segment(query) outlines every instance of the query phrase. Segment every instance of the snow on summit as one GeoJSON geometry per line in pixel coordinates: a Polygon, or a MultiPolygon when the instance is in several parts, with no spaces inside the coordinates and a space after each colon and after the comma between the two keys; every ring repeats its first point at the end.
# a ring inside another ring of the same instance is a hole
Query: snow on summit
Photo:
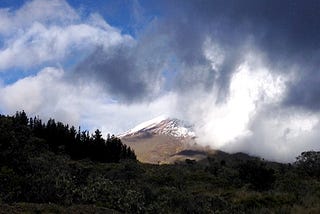
{"type": "Polygon", "coordinates": [[[186,124],[180,120],[170,118],[164,115],[155,118],[144,122],[136,126],[128,131],[124,133],[119,135],[120,139],[122,137],[130,136],[145,132],[150,132],[154,134],[159,134],[171,136],[176,137],[195,137],[195,134],[192,129],[192,126],[186,124]]]}

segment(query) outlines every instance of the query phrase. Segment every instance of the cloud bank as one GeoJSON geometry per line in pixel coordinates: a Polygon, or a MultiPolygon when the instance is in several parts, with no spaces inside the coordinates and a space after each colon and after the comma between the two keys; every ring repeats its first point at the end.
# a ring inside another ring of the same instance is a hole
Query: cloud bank
{"type": "Polygon", "coordinates": [[[311,149],[319,150],[318,133],[320,104],[319,100],[320,62],[320,2],[312,0],[306,2],[291,0],[278,1],[268,0],[222,1],[218,0],[188,1],[153,1],[132,3],[132,13],[140,22],[131,24],[137,27],[135,35],[125,34],[105,20],[101,14],[95,13],[84,14],[64,0],[36,0],[28,1],[18,9],[2,8],[0,12],[0,70],[3,76],[12,72],[20,72],[24,75],[10,83],[4,77],[0,86],[1,111],[11,113],[19,109],[23,109],[32,114],[47,117],[54,117],[65,122],[80,124],[88,129],[101,128],[106,132],[120,133],[142,121],[164,114],[190,121],[195,125],[199,142],[220,149],[232,152],[242,151],[279,161],[292,161],[300,152],[311,149]],[[158,11],[153,18],[143,16],[154,11],[158,11]],[[141,15],[136,11],[144,11],[141,15]]]}

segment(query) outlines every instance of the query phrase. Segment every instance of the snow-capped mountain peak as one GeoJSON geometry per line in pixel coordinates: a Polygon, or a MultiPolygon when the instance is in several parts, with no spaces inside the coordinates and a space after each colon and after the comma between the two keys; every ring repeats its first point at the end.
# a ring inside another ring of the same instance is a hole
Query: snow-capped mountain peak
{"type": "Polygon", "coordinates": [[[190,137],[192,138],[196,136],[192,129],[192,126],[188,125],[185,123],[177,119],[172,119],[166,116],[160,116],[150,120],[142,123],[138,125],[126,132],[118,136],[120,137],[120,138],[129,136],[138,135],[144,133],[158,134],[176,137],[184,137],[182,138],[190,137]]]}
{"type": "Polygon", "coordinates": [[[136,126],[128,131],[126,134],[132,134],[140,131],[143,130],[149,129],[155,126],[165,120],[169,118],[163,115],[160,116],[155,118],[141,123],[136,126]]]}

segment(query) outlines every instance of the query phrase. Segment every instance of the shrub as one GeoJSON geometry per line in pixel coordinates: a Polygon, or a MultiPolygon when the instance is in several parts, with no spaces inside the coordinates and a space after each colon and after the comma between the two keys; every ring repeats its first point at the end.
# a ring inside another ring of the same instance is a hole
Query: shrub
{"type": "Polygon", "coordinates": [[[271,188],[275,180],[274,171],[273,169],[268,169],[265,164],[259,161],[247,161],[246,163],[240,164],[239,169],[239,175],[240,179],[251,184],[251,187],[256,190],[266,190],[271,188]]]}

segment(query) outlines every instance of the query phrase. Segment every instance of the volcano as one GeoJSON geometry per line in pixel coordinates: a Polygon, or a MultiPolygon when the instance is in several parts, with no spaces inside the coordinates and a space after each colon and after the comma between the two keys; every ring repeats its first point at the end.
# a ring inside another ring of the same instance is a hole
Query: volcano
{"type": "Polygon", "coordinates": [[[210,149],[202,146],[197,143],[197,138],[192,126],[192,125],[177,119],[170,118],[163,116],[161,116],[142,123],[122,134],[118,136],[122,141],[124,143],[132,148],[135,152],[139,161],[147,163],[158,164],[171,164],[177,162],[185,161],[186,159],[197,160],[205,159],[210,149]]]}

